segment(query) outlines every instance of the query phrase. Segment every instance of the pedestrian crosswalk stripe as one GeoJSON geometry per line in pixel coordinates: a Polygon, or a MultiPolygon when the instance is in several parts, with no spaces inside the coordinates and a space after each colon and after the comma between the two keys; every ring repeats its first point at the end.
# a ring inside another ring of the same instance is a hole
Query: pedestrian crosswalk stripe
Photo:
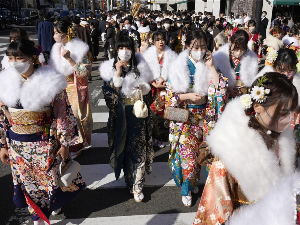
{"type": "MultiPolygon", "coordinates": [[[[117,181],[116,179],[113,170],[109,164],[95,164],[93,165],[81,165],[81,169],[80,172],[84,179],[87,185],[87,188],[92,190],[100,188],[125,188],[126,186],[124,178],[124,174],[122,170],[120,177],[117,181]]],[[[145,187],[164,186],[176,186],[175,182],[172,177],[172,174],[167,163],[168,162],[152,162],[152,172],[148,176],[146,173],[145,182],[145,187]]],[[[203,184],[205,183],[205,169],[203,168],[200,175],[200,183],[203,184]]]]}
{"type": "Polygon", "coordinates": [[[97,106],[105,106],[106,104],[105,99],[99,99],[97,103],[97,106]]]}
{"type": "Polygon", "coordinates": [[[133,225],[131,224],[140,225],[191,225],[193,222],[196,215],[196,211],[191,213],[181,213],[163,214],[141,215],[124,216],[112,217],[105,217],[91,218],[69,219],[64,219],[63,221],[55,220],[50,220],[51,224],[62,225],[62,224],[67,225],[79,225],[77,224],[84,225],[97,225],[101,224],[106,225],[133,225]]]}
{"type": "Polygon", "coordinates": [[[4,46],[4,45],[8,46],[9,43],[0,43],[0,46],[4,46]]]}
{"type": "Polygon", "coordinates": [[[94,122],[106,122],[108,121],[109,113],[107,112],[104,112],[100,113],[92,113],[93,121],[94,122]]]}

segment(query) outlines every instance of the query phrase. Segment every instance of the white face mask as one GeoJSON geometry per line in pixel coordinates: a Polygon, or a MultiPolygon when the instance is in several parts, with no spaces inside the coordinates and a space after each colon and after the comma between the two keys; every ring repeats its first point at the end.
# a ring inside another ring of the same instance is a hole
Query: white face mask
{"type": "Polygon", "coordinates": [[[249,27],[249,32],[252,33],[255,31],[255,27],[251,27],[250,29],[249,27]]]}
{"type": "Polygon", "coordinates": [[[162,28],[160,27],[162,26],[157,26],[158,29],[162,28]]]}
{"type": "Polygon", "coordinates": [[[132,52],[133,51],[127,50],[119,50],[118,53],[118,58],[121,60],[127,61],[131,58],[132,52]]]}
{"type": "Polygon", "coordinates": [[[263,12],[262,17],[265,17],[267,15],[264,13],[263,12]]]}
{"type": "Polygon", "coordinates": [[[192,58],[198,61],[202,60],[203,56],[205,55],[205,51],[193,51],[192,49],[191,54],[192,58]]]}
{"type": "Polygon", "coordinates": [[[124,29],[129,30],[131,27],[131,25],[129,24],[125,24],[124,27],[124,29]]]}
{"type": "Polygon", "coordinates": [[[181,24],[179,23],[177,23],[177,27],[181,27],[181,24]]]}
{"type": "Polygon", "coordinates": [[[169,29],[170,28],[170,24],[167,23],[163,25],[165,28],[165,29],[169,29]]]}
{"type": "Polygon", "coordinates": [[[27,60],[26,62],[9,62],[10,67],[15,69],[17,72],[21,74],[27,72],[30,66],[30,64],[27,60]]]}

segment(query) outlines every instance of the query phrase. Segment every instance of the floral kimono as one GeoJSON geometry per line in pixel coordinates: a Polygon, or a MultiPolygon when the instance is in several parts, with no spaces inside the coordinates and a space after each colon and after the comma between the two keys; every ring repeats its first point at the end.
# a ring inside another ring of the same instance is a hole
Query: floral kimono
{"type": "Polygon", "coordinates": [[[77,38],[74,38],[64,46],[59,43],[55,43],[51,51],[49,65],[51,66],[61,74],[64,76],[68,84],[66,90],[67,95],[78,124],[80,133],[79,132],[80,142],[78,145],[73,146],[69,147],[71,152],[76,152],[86,145],[86,144],[90,144],[93,127],[92,113],[90,107],[90,103],[88,89],[88,78],[92,70],[92,63],[88,56],[90,54],[89,50],[89,46],[77,38]],[[71,58],[77,63],[73,68],[66,59],[62,55],[63,50],[69,50],[71,54],[71,58]]]}
{"type": "Polygon", "coordinates": [[[80,174],[73,181],[68,187],[60,186],[59,177],[59,161],[54,156],[62,145],[67,147],[78,143],[79,139],[77,135],[77,125],[76,120],[72,113],[72,109],[68,103],[65,91],[66,83],[65,79],[55,71],[47,66],[39,69],[26,80],[21,77],[21,75],[11,68],[6,69],[0,73],[1,89],[0,96],[0,100],[3,104],[0,110],[0,147],[7,147],[11,166],[14,186],[14,194],[13,198],[14,202],[18,208],[28,207],[31,217],[35,221],[40,218],[44,220],[50,225],[49,218],[52,211],[59,209],[80,192],[86,186],[80,174]]]}
{"type": "Polygon", "coordinates": [[[229,42],[223,46],[213,53],[213,61],[216,68],[221,71],[224,76],[228,78],[228,87],[235,89],[242,94],[247,93],[247,87],[251,87],[253,79],[256,75],[258,71],[258,59],[256,54],[249,49],[247,51],[240,60],[235,58],[231,57],[230,51],[230,47],[229,42]]]}
{"type": "Polygon", "coordinates": [[[101,77],[105,82],[103,90],[106,103],[109,109],[108,130],[108,136],[110,159],[110,164],[114,170],[116,179],[118,180],[123,167],[125,182],[131,193],[141,193],[145,182],[145,172],[150,174],[152,170],[152,164],[154,155],[152,143],[152,120],[150,114],[145,118],[137,118],[133,113],[133,107],[136,101],[140,99],[140,90],[142,94],[144,103],[146,104],[149,112],[150,101],[151,99],[150,92],[150,82],[152,79],[152,75],[147,63],[138,52],[136,56],[138,63],[137,68],[140,74],[138,78],[130,67],[122,71],[123,82],[118,93],[114,85],[114,77],[117,70],[113,67],[114,59],[109,60],[102,63],[99,68],[101,77]]]}
{"type": "MultiPolygon", "coordinates": [[[[281,133],[278,141],[279,147],[278,153],[275,149],[268,149],[259,132],[248,126],[249,122],[249,116],[245,115],[240,98],[236,98],[227,104],[224,112],[214,128],[207,137],[207,143],[210,148],[208,154],[201,154],[203,157],[201,161],[212,164],[202,195],[194,223],[200,225],[223,224],[229,219],[233,212],[240,213],[236,209],[241,206],[246,207],[257,204],[274,188],[283,177],[292,175],[295,169],[296,151],[292,131],[290,127],[281,133]]],[[[266,224],[264,223],[248,223],[251,224],[266,224]]],[[[236,224],[247,224],[247,220],[243,223],[236,224]]],[[[285,205],[285,209],[291,207],[285,205]]],[[[276,224],[287,224],[285,223],[273,223],[276,224]]],[[[250,214],[253,218],[256,215],[250,214]]]]}
{"type": "Polygon", "coordinates": [[[178,56],[170,66],[169,80],[167,87],[166,104],[170,107],[186,108],[189,112],[189,116],[187,122],[181,123],[174,121],[170,121],[170,130],[169,139],[171,146],[168,163],[177,186],[181,187],[181,196],[187,196],[189,191],[193,190],[199,185],[200,177],[200,167],[197,162],[200,146],[205,139],[206,135],[213,127],[223,110],[226,97],[227,79],[220,74],[218,87],[214,86],[211,73],[203,61],[196,63],[189,56],[189,51],[185,50],[178,56]],[[177,96],[181,93],[193,93],[198,93],[203,96],[201,100],[195,103],[190,101],[180,101],[177,96]]]}
{"type": "MultiPolygon", "coordinates": [[[[153,114],[153,135],[154,139],[162,141],[167,141],[169,134],[169,125],[168,120],[164,120],[165,96],[166,93],[165,88],[158,88],[151,86],[152,97],[151,110],[153,114]]],[[[171,64],[176,58],[178,55],[167,46],[166,45],[164,51],[160,54],[158,54],[156,46],[152,46],[143,55],[149,66],[151,70],[153,75],[152,82],[154,82],[158,79],[162,78],[166,81],[168,80],[168,76],[169,68],[171,64]]]]}

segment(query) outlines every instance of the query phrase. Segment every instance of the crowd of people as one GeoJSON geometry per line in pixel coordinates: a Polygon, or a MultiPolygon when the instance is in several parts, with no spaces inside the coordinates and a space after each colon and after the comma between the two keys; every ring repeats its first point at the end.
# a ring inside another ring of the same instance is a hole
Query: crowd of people
{"type": "Polygon", "coordinates": [[[14,185],[14,202],[17,207],[28,207],[35,225],[49,223],[50,214],[57,214],[63,206],[85,187],[84,179],[77,170],[72,181],[66,185],[62,181],[63,173],[60,168],[71,163],[91,141],[93,123],[89,100],[88,87],[93,62],[98,59],[99,51],[103,49],[104,61],[100,63],[99,72],[104,82],[102,87],[106,104],[109,110],[108,129],[109,161],[118,180],[123,169],[126,185],[137,203],[144,200],[145,173],[151,173],[155,145],[163,149],[165,141],[170,143],[170,150],[168,164],[176,184],[181,190],[182,203],[189,208],[192,204],[193,195],[199,192],[200,170],[206,170],[206,180],[194,224],[294,224],[300,221],[299,201],[300,185],[300,176],[297,172],[297,151],[300,141],[299,109],[300,101],[298,94],[300,90],[299,37],[300,25],[278,14],[271,24],[271,31],[266,31],[268,23],[266,12],[262,13],[260,28],[246,13],[242,16],[220,13],[220,18],[215,18],[212,13],[140,11],[102,13],[100,22],[92,15],[87,19],[65,17],[50,23],[47,12],[37,26],[38,43],[33,43],[23,29],[17,27],[10,32],[10,43],[2,62],[0,100],[0,155],[2,162],[11,166],[14,185]]]}

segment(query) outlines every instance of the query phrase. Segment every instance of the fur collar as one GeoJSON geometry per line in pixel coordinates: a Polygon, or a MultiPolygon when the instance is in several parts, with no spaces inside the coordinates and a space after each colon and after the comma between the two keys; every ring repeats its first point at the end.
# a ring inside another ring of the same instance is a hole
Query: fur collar
{"type": "Polygon", "coordinates": [[[233,213],[226,225],[251,225],[255,224],[272,225],[295,225],[296,218],[297,212],[296,198],[295,194],[299,191],[300,187],[300,175],[298,171],[292,175],[285,177],[280,181],[278,185],[274,188],[265,196],[258,202],[254,204],[241,207],[233,213]]]}
{"type": "MultiPolygon", "coordinates": [[[[229,87],[233,87],[235,85],[236,77],[234,70],[231,68],[229,56],[229,48],[230,46],[228,42],[227,44],[218,49],[218,51],[214,52],[213,55],[213,61],[216,68],[222,72],[224,76],[228,78],[229,87]]],[[[257,56],[252,50],[248,49],[248,53],[244,56],[242,58],[240,62],[241,66],[240,69],[240,73],[241,79],[245,85],[245,86],[250,87],[252,83],[253,78],[254,78],[258,71],[258,60],[257,56]]]]}
{"type": "Polygon", "coordinates": [[[146,33],[150,32],[150,28],[147,26],[145,27],[140,27],[138,30],[139,33],[146,33]]]}
{"type": "Polygon", "coordinates": [[[2,69],[5,69],[9,68],[8,56],[4,55],[2,60],[1,63],[2,69]]]}
{"type": "Polygon", "coordinates": [[[296,153],[295,146],[295,142],[290,125],[280,136],[279,141],[279,149],[280,167],[279,165],[279,161],[275,154],[270,150],[268,150],[262,138],[258,132],[253,129],[248,127],[249,117],[246,116],[240,102],[240,98],[236,98],[229,103],[215,127],[211,132],[207,139],[208,144],[211,148],[213,154],[223,161],[227,169],[237,180],[241,187],[244,194],[250,202],[254,200],[262,198],[284,175],[288,175],[294,172],[294,165],[296,153]]]}
{"type": "MultiPolygon", "coordinates": [[[[293,84],[296,88],[298,93],[298,104],[300,107],[300,75],[297,71],[296,74],[294,76],[293,80],[293,84]]],[[[257,75],[254,79],[253,81],[262,76],[266,73],[271,72],[275,72],[273,67],[269,65],[268,65],[264,67],[257,75]]]]}
{"type": "Polygon", "coordinates": [[[279,49],[283,47],[283,45],[284,45],[282,40],[280,40],[272,35],[268,34],[270,35],[267,35],[265,40],[264,41],[264,45],[268,45],[266,46],[271,47],[278,51],[279,49]]]}
{"type": "MultiPolygon", "coordinates": [[[[171,85],[174,92],[181,93],[186,93],[191,91],[189,90],[190,84],[190,72],[188,66],[188,62],[189,50],[184,50],[186,51],[181,52],[177,58],[171,63],[169,70],[169,81],[171,85]]],[[[200,94],[201,96],[205,96],[208,94],[208,90],[211,79],[212,81],[212,76],[208,68],[203,61],[199,61],[196,65],[196,69],[195,74],[193,92],[200,94]]]]}
{"type": "MultiPolygon", "coordinates": [[[[62,44],[60,43],[55,43],[52,48],[50,56],[49,65],[59,72],[60,73],[65,76],[68,76],[74,73],[74,69],[73,68],[67,60],[63,57],[61,57],[61,48],[62,44]]],[[[65,49],[70,51],[72,59],[77,63],[80,63],[87,54],[89,50],[89,46],[78,38],[74,38],[69,42],[65,45],[65,49]]]]}
{"type": "Polygon", "coordinates": [[[151,46],[143,55],[144,59],[146,60],[153,74],[153,80],[157,79],[157,78],[161,77],[165,80],[169,79],[168,78],[169,67],[172,61],[173,62],[177,56],[177,54],[171,50],[168,46],[165,46],[164,54],[163,59],[163,66],[161,71],[161,67],[158,61],[157,50],[156,46],[151,46]]]}
{"type": "Polygon", "coordinates": [[[61,93],[66,87],[67,83],[64,77],[59,74],[53,69],[48,66],[45,66],[40,68],[35,72],[31,76],[28,80],[22,84],[22,77],[14,69],[10,68],[3,70],[0,74],[1,86],[0,99],[3,103],[9,107],[15,107],[19,99],[24,109],[32,111],[39,111],[52,102],[57,94],[61,93]]]}
{"type": "MultiPolygon", "coordinates": [[[[124,95],[128,97],[130,97],[133,95],[133,91],[136,87],[140,86],[144,95],[148,93],[150,90],[150,82],[152,81],[153,77],[152,73],[147,63],[140,53],[136,53],[136,58],[138,63],[137,67],[140,73],[140,77],[139,77],[135,79],[130,72],[127,73],[123,81],[121,90],[124,95]]],[[[104,81],[108,82],[112,80],[114,75],[115,75],[116,71],[113,67],[114,59],[112,59],[102,63],[99,67],[100,75],[104,81]]]]}

